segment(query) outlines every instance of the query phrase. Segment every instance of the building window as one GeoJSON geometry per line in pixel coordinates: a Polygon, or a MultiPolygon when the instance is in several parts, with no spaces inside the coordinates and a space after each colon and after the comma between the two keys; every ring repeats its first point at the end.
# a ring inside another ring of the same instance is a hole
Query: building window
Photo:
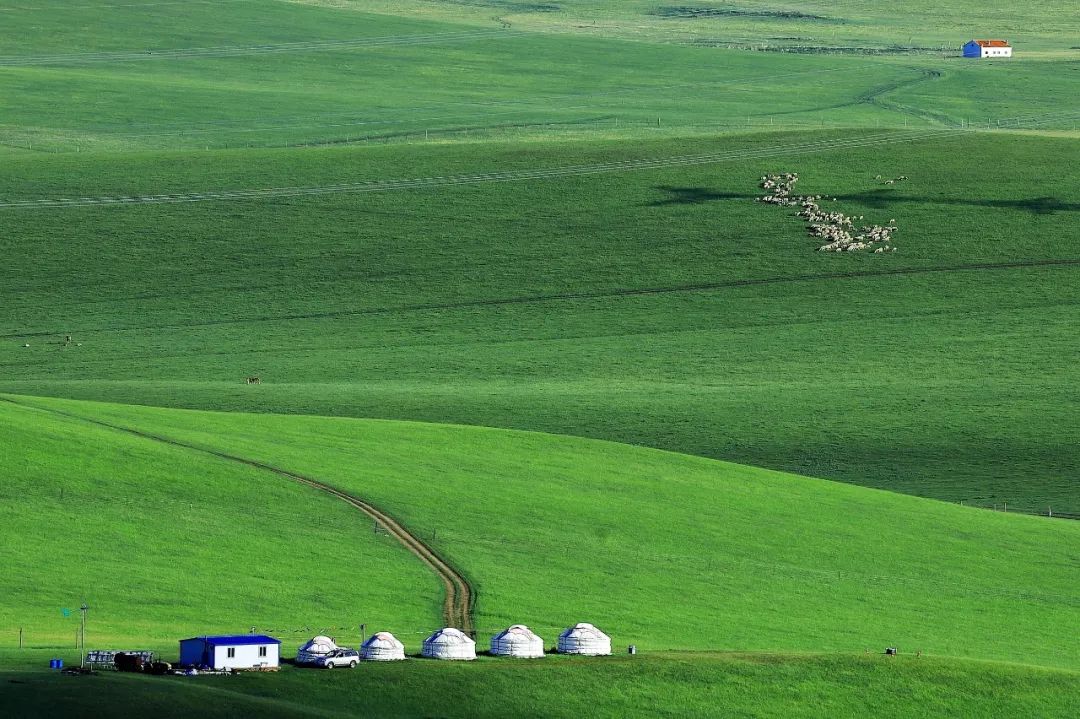
{"type": "Polygon", "coordinates": [[[236,649],[231,647],[227,649],[227,657],[230,658],[235,658],[235,655],[236,649]]]}
{"type": "Polygon", "coordinates": [[[260,646],[259,649],[259,656],[262,657],[266,657],[267,655],[267,647],[265,646],[260,646]]]}

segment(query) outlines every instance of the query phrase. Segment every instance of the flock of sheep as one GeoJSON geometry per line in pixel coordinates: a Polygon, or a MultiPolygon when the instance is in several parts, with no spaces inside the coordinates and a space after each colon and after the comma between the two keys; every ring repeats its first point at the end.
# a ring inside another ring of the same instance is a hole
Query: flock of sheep
{"type": "MultiPolygon", "coordinates": [[[[851,217],[839,212],[826,212],[818,203],[823,196],[793,196],[792,191],[798,180],[798,173],[783,173],[778,175],[766,175],[761,177],[761,187],[768,192],[757,201],[784,206],[800,206],[798,215],[807,220],[809,234],[824,241],[817,251],[836,252],[870,250],[878,254],[896,251],[896,247],[891,245],[892,233],[896,231],[895,219],[891,220],[887,226],[869,225],[855,229],[854,222],[864,216],[851,217]]],[[[893,184],[898,180],[890,180],[887,184],[893,184]]]]}

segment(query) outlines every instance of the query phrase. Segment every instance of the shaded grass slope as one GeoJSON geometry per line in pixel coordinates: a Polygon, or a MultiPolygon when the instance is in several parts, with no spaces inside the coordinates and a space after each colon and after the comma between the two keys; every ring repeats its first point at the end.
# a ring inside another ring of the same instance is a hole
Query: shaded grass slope
{"type": "Polygon", "coordinates": [[[618,646],[634,643],[648,650],[714,649],[853,652],[893,645],[940,655],[977,657],[1076,668],[1080,658],[1067,630],[1080,619],[1077,549],[1080,524],[986,511],[687,456],[582,439],[490,429],[365,420],[196,412],[21,397],[20,402],[133,428],[200,447],[218,449],[308,475],[351,492],[388,511],[464,570],[478,590],[477,625],[482,639],[512,623],[526,622],[551,644],[560,629],[581,620],[606,628],[618,646]]]}
{"type": "MultiPolygon", "coordinates": [[[[121,706],[167,719],[186,716],[229,717],[251,713],[263,717],[406,717],[429,716],[460,717],[683,717],[687,716],[780,717],[860,716],[908,717],[912,714],[957,717],[1074,717],[1080,685],[1077,673],[963,661],[905,657],[746,656],[707,654],[653,654],[580,661],[552,657],[532,662],[482,659],[471,663],[413,661],[379,666],[365,665],[352,672],[283,671],[277,675],[168,679],[108,674],[90,678],[69,678],[38,671],[0,671],[0,711],[21,717],[90,716],[89,707],[121,706]]],[[[0,655],[0,662],[17,656],[13,653],[0,655]]]]}

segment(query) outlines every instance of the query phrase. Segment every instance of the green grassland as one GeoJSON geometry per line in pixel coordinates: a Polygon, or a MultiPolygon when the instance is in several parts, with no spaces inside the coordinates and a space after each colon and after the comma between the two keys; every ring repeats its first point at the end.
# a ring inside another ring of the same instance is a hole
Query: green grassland
{"type": "Polygon", "coordinates": [[[990,133],[779,157],[737,160],[737,154],[851,136],[827,132],[643,143],[484,145],[252,151],[202,155],[150,154],[89,161],[75,154],[11,161],[0,195],[9,199],[213,190],[252,186],[324,186],[341,182],[562,166],[714,152],[737,153],[730,162],[596,175],[387,192],[172,205],[5,210],[0,246],[5,257],[0,390],[197,408],[415,419],[523,428],[620,440],[951,500],[1076,512],[1077,370],[1069,361],[1077,296],[1077,170],[1060,162],[1075,145],[1073,140],[990,133]],[[836,196],[835,208],[883,223],[897,218],[899,253],[822,255],[792,213],[753,202],[760,173],[799,170],[804,191],[836,196]],[[905,184],[883,187],[877,176],[909,175],[905,184]],[[1003,176],[979,173],[986,166],[1009,167],[1003,176]],[[263,376],[259,388],[241,384],[250,373],[263,376]],[[82,347],[59,343],[70,332],[82,347]]]}
{"type": "Polygon", "coordinates": [[[365,665],[352,672],[283,671],[275,676],[160,678],[110,674],[81,678],[12,671],[0,672],[0,711],[21,717],[90,716],[87,706],[133,706],[159,717],[256,715],[261,717],[346,716],[412,717],[417,716],[468,717],[546,716],[555,717],[673,717],[696,716],[759,717],[859,716],[908,717],[913,715],[999,717],[1031,716],[1068,718],[1076,715],[1080,680],[1076,673],[1007,665],[927,658],[764,656],[709,654],[653,655],[578,661],[555,657],[529,662],[481,659],[468,665],[422,661],[380,666],[365,665]]]}
{"type": "Polygon", "coordinates": [[[497,24],[538,31],[623,37],[643,41],[663,41],[782,50],[798,49],[842,52],[907,49],[954,52],[971,37],[1007,37],[1023,52],[1074,52],[1080,19],[1074,4],[1060,0],[1040,4],[1037,10],[1001,0],[978,2],[967,0],[946,3],[918,0],[903,3],[902,8],[856,0],[792,2],[774,0],[704,1],[687,2],[650,0],[559,0],[531,2],[510,0],[298,0],[302,4],[471,23],[484,26],[497,24]]]}
{"type": "Polygon", "coordinates": [[[0,51],[0,92],[18,100],[5,106],[0,139],[9,156],[32,150],[55,152],[118,152],[152,148],[190,151],[209,148],[497,138],[517,142],[570,133],[623,139],[758,127],[884,126],[1027,121],[1038,115],[1040,127],[1075,130],[1076,59],[983,64],[938,56],[860,57],[749,52],[492,28],[433,21],[296,4],[227,2],[220,4],[158,4],[71,8],[61,22],[46,10],[1,9],[11,38],[0,51]]]}
{"type": "Polygon", "coordinates": [[[424,567],[389,537],[375,534],[348,506],[259,471],[75,421],[1,403],[0,408],[0,474],[3,478],[4,573],[0,617],[4,647],[14,647],[20,627],[27,647],[71,646],[78,623],[78,607],[85,601],[91,606],[87,644],[171,646],[181,637],[210,632],[247,632],[251,625],[279,629],[327,630],[356,637],[361,622],[422,626],[439,622],[440,586],[424,567]]]}
{"type": "Polygon", "coordinates": [[[1074,3],[912,3],[604,0],[224,0],[220,2],[20,0],[0,8],[0,393],[0,470],[0,716],[92,716],[111,705],[153,714],[456,716],[1076,716],[1080,524],[1015,512],[1080,512],[1080,372],[1074,359],[1080,280],[1080,173],[1075,162],[1080,114],[1080,16],[1074,3]],[[355,509],[272,472],[213,455],[218,451],[315,477],[383,507],[467,575],[476,588],[479,641],[512,622],[528,622],[549,642],[572,621],[593,621],[643,654],[592,661],[433,663],[183,681],[124,676],[66,677],[45,674],[46,659],[71,653],[76,620],[60,610],[91,604],[91,646],[140,645],[173,655],[179,636],[257,628],[283,637],[285,654],[320,630],[355,642],[360,623],[397,632],[411,653],[441,620],[439,579],[355,509]],[[793,170],[826,207],[898,228],[894,254],[822,254],[792,211],[754,202],[760,174],[793,170]],[[965,61],[954,55],[964,40],[1004,35],[1018,48],[1012,62],[965,61]],[[102,421],[172,439],[177,445],[94,423],[102,421]],[[116,199],[177,193],[179,202],[116,199]]]}
{"type": "MultiPolygon", "coordinates": [[[[504,430],[350,419],[195,412],[34,398],[19,401],[239,456],[309,476],[360,496],[389,512],[467,573],[477,589],[476,620],[482,641],[510,623],[527,623],[551,644],[560,629],[579,620],[604,626],[618,644],[634,643],[647,650],[861,651],[893,644],[938,655],[977,657],[1076,668],[1080,660],[1066,628],[1076,625],[1080,600],[1076,561],[1080,524],[982,510],[624,445],[504,430]]],[[[388,628],[412,636],[428,627],[399,624],[388,628]]],[[[289,532],[290,542],[307,544],[307,539],[289,532]]]]}

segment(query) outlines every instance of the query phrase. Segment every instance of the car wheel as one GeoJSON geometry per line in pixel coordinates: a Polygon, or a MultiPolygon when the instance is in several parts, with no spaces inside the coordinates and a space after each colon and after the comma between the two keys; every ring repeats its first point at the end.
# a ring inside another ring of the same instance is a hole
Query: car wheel
{"type": "Polygon", "coordinates": [[[328,670],[334,668],[334,666],[333,662],[330,661],[326,662],[325,667],[328,670]]]}
{"type": "Polygon", "coordinates": [[[349,663],[349,668],[352,669],[356,667],[357,666],[357,662],[354,660],[349,663]]]}

